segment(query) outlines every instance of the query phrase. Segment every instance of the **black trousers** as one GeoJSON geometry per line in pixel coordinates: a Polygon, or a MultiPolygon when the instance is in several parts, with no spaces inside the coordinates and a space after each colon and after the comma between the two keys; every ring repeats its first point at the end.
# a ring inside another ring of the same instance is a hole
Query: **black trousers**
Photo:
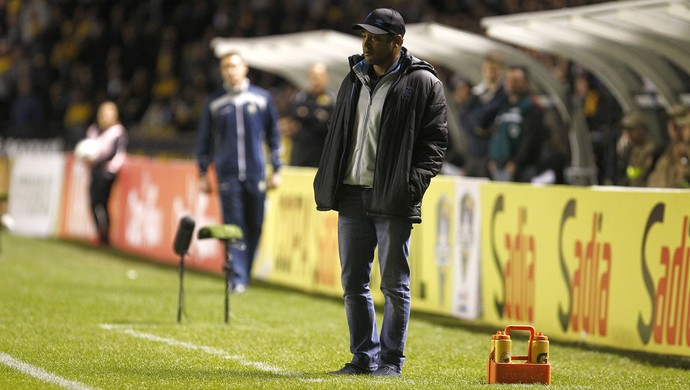
{"type": "Polygon", "coordinates": [[[100,243],[108,245],[109,241],[109,230],[110,220],[108,208],[108,204],[113,184],[117,176],[97,166],[92,169],[91,176],[91,181],[89,189],[90,205],[100,243]]]}

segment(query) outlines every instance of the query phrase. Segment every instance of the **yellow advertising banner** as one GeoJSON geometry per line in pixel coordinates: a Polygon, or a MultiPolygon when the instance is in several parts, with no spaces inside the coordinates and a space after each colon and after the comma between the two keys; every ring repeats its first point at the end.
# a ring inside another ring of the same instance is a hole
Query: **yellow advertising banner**
{"type": "Polygon", "coordinates": [[[688,219],[690,215],[690,194],[686,191],[637,190],[614,188],[541,187],[525,185],[491,183],[482,187],[482,278],[483,320],[501,328],[509,324],[531,324],[553,338],[648,352],[690,355],[690,289],[688,277],[690,269],[690,244],[688,240],[688,219]]]}
{"type": "Polygon", "coordinates": [[[446,314],[451,312],[453,278],[453,253],[454,213],[455,207],[454,200],[455,184],[453,180],[446,178],[436,178],[425,194],[422,209],[422,224],[413,225],[410,247],[411,291],[412,303],[415,309],[430,312],[446,314]]]}
{"type": "Polygon", "coordinates": [[[479,313],[480,247],[480,186],[485,180],[441,176],[434,178],[424,197],[422,208],[422,224],[413,226],[410,261],[412,276],[411,294],[413,298],[412,305],[415,310],[451,315],[469,319],[477,318],[479,313]]]}
{"type": "MultiPolygon", "coordinates": [[[[414,224],[410,244],[411,291],[413,309],[440,314],[448,314],[468,319],[477,318],[479,314],[479,283],[480,269],[479,246],[480,229],[479,188],[484,181],[449,177],[436,177],[426,193],[422,208],[423,224],[414,224]]],[[[253,276],[261,280],[307,291],[342,296],[337,235],[338,216],[336,211],[320,212],[316,210],[313,194],[314,169],[287,167],[282,171],[283,183],[280,188],[268,194],[266,216],[258,255],[255,263],[253,276]]],[[[371,279],[371,290],[375,303],[383,303],[383,296],[379,289],[380,281],[378,261],[375,257],[371,279]]]]}
{"type": "Polygon", "coordinates": [[[315,170],[310,168],[285,167],[282,173],[283,183],[279,189],[269,192],[267,197],[266,214],[259,251],[254,266],[254,276],[259,279],[307,291],[324,293],[337,296],[342,295],[337,237],[337,212],[320,212],[316,210],[312,186],[315,170]]]}

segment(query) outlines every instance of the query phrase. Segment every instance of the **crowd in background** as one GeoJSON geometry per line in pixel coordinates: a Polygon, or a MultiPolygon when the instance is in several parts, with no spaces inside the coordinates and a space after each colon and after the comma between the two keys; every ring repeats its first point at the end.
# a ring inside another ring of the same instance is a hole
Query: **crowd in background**
{"type": "MultiPolygon", "coordinates": [[[[221,83],[216,71],[217,63],[209,47],[210,40],[215,37],[252,37],[320,29],[333,29],[350,33],[352,21],[362,19],[368,11],[384,4],[399,9],[409,22],[435,21],[472,32],[480,32],[479,20],[486,16],[580,5],[597,1],[552,0],[548,1],[487,0],[428,0],[406,1],[392,0],[387,2],[334,0],[241,1],[237,0],[187,1],[156,0],[143,2],[132,0],[115,1],[95,0],[0,0],[0,118],[3,137],[39,138],[60,136],[72,141],[82,134],[92,120],[99,102],[109,98],[119,103],[123,122],[133,133],[155,137],[168,137],[195,130],[201,105],[206,94],[221,83]]],[[[254,83],[276,92],[279,107],[285,107],[284,81],[272,75],[255,72],[251,76],[254,83]]]]}
{"type": "MultiPolygon", "coordinates": [[[[371,9],[383,6],[395,7],[405,16],[407,23],[433,21],[481,35],[480,21],[483,17],[602,3],[606,0],[399,0],[379,1],[345,0],[231,0],[185,1],[155,0],[142,2],[134,0],[111,1],[99,0],[0,0],[0,138],[62,138],[68,148],[83,136],[101,102],[108,99],[118,103],[122,122],[129,130],[133,145],[140,139],[155,140],[183,140],[185,146],[193,138],[206,94],[222,85],[217,70],[217,62],[208,43],[214,37],[253,37],[321,29],[332,29],[350,34],[353,21],[362,20],[371,9]]],[[[282,115],[287,114],[295,89],[277,76],[253,70],[249,75],[253,83],[270,90],[282,115]]],[[[575,76],[567,63],[555,57],[534,53],[560,79],[571,86],[576,98],[575,76]]],[[[612,122],[621,118],[592,118],[612,122]]],[[[616,158],[603,154],[599,159],[616,158]]]]}

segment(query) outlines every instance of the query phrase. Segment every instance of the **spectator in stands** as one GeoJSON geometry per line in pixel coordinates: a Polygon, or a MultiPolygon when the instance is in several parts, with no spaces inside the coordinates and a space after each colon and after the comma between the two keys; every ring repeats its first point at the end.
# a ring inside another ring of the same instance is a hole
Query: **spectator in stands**
{"type": "Polygon", "coordinates": [[[327,89],[329,78],[327,66],[323,63],[315,63],[309,67],[309,89],[298,93],[290,104],[289,114],[293,124],[287,128],[292,129],[287,135],[292,139],[292,145],[290,161],[291,166],[318,167],[319,162],[328,130],[327,126],[333,112],[335,101],[335,94],[327,89]]]}
{"type": "Polygon", "coordinates": [[[260,238],[264,214],[265,190],[280,185],[279,169],[281,164],[279,158],[280,136],[278,128],[278,115],[268,91],[250,84],[248,77],[248,65],[238,52],[230,52],[220,57],[220,72],[224,81],[224,88],[211,94],[206,101],[198,129],[197,156],[200,178],[199,185],[202,192],[210,192],[211,186],[207,174],[210,165],[214,164],[224,223],[238,225],[242,230],[247,250],[240,250],[236,247],[228,248],[233,254],[231,282],[235,293],[244,293],[249,283],[255,254],[260,238]],[[273,170],[266,184],[266,170],[264,152],[264,141],[268,147],[273,170]]]}
{"type": "Polygon", "coordinates": [[[677,119],[677,124],[680,129],[680,142],[676,143],[675,153],[677,157],[676,164],[676,168],[681,179],[679,187],[682,188],[690,189],[690,112],[686,112],[685,114],[677,119]]]}
{"type": "Polygon", "coordinates": [[[35,93],[31,78],[28,75],[20,77],[16,84],[17,92],[17,96],[12,102],[10,116],[10,131],[9,135],[15,137],[40,137],[41,127],[44,123],[45,119],[45,111],[44,102],[37,93],[35,93]]]}
{"type": "Polygon", "coordinates": [[[450,90],[449,100],[454,104],[449,104],[449,111],[453,110],[457,113],[456,122],[459,128],[457,132],[451,130],[450,124],[449,129],[448,144],[446,149],[445,158],[441,173],[445,175],[466,175],[464,169],[467,152],[467,145],[465,132],[461,122],[465,107],[472,98],[472,84],[466,79],[459,74],[452,74],[449,78],[447,83],[450,90]]]}
{"type": "Polygon", "coordinates": [[[19,15],[19,22],[21,42],[27,46],[38,40],[42,32],[47,26],[49,19],[49,9],[45,1],[39,0],[24,0],[19,15]]]}
{"type": "Polygon", "coordinates": [[[3,37],[0,37],[0,134],[5,135],[4,129],[8,128],[9,122],[10,103],[12,96],[12,81],[14,75],[12,73],[13,60],[11,50],[11,46],[9,40],[3,37]]]}
{"type": "Polygon", "coordinates": [[[96,140],[94,148],[96,152],[83,154],[78,153],[90,167],[91,171],[89,190],[90,204],[99,240],[99,245],[109,245],[110,217],[108,203],[113,185],[125,161],[128,138],[126,130],[119,120],[119,113],[116,104],[110,100],[99,105],[96,122],[88,128],[85,139],[96,140]]]}
{"type": "Polygon", "coordinates": [[[63,123],[66,135],[71,143],[79,138],[88,127],[94,115],[94,107],[90,97],[87,92],[80,88],[73,88],[67,92],[67,102],[65,109],[63,123]]]}
{"type": "Polygon", "coordinates": [[[543,120],[543,111],[529,90],[529,74],[527,69],[521,66],[510,66],[507,72],[505,82],[505,90],[508,98],[506,103],[497,115],[495,125],[495,129],[490,139],[488,169],[492,180],[499,181],[530,182],[539,171],[538,163],[543,144],[548,137],[548,131],[543,120]]]}
{"type": "Polygon", "coordinates": [[[75,35],[73,22],[70,19],[62,21],[60,28],[60,36],[58,41],[52,46],[50,56],[50,62],[52,66],[58,73],[61,77],[65,78],[69,75],[71,65],[76,62],[81,50],[80,42],[75,35]]]}
{"type": "Polygon", "coordinates": [[[171,97],[169,102],[172,115],[173,124],[175,129],[178,133],[187,133],[195,131],[199,118],[193,106],[196,102],[195,92],[193,86],[189,85],[184,85],[181,92],[175,94],[171,97]]]}
{"type": "Polygon", "coordinates": [[[146,67],[139,67],[134,73],[130,81],[124,85],[121,94],[123,103],[122,108],[122,118],[124,123],[136,123],[141,121],[152,100],[151,93],[151,84],[146,67]]]}
{"type": "Polygon", "coordinates": [[[668,139],[666,146],[662,153],[656,162],[653,169],[648,178],[647,183],[647,187],[670,188],[682,188],[685,181],[682,176],[681,171],[677,169],[677,165],[681,157],[678,153],[682,148],[677,144],[681,143],[681,128],[677,121],[690,112],[689,108],[680,104],[672,107],[667,111],[666,128],[668,139]]]}
{"type": "Polygon", "coordinates": [[[617,184],[624,186],[646,187],[647,179],[654,165],[657,155],[657,149],[655,144],[650,138],[648,134],[648,125],[642,116],[639,112],[632,112],[623,117],[621,124],[622,133],[617,145],[618,161],[619,170],[617,184]]]}
{"type": "Polygon", "coordinates": [[[594,76],[583,70],[576,72],[573,83],[573,110],[578,110],[584,115],[592,140],[592,145],[597,171],[597,183],[602,184],[613,184],[615,171],[615,163],[616,159],[614,125],[620,120],[619,111],[609,95],[598,85],[594,76]]]}
{"type": "Polygon", "coordinates": [[[342,82],[324,152],[314,182],[315,201],[319,210],[337,210],[340,260],[345,309],[349,325],[351,361],[331,374],[342,375],[372,374],[376,376],[400,376],[405,357],[404,353],[410,310],[410,287],[409,244],[412,224],[421,222],[421,202],[430,181],[441,169],[447,142],[447,110],[443,87],[431,65],[413,56],[402,46],[406,28],[402,17],[397,11],[388,8],[372,10],[363,23],[351,27],[361,31],[363,55],[354,55],[349,58],[351,70],[342,82]],[[377,246],[384,304],[383,323],[379,336],[370,287],[372,265],[377,246]]]}
{"type": "Polygon", "coordinates": [[[119,99],[122,93],[123,89],[125,83],[122,77],[122,71],[121,67],[119,63],[113,61],[107,65],[107,70],[106,93],[108,98],[114,100],[119,99]]]}
{"type": "MultiPolygon", "coordinates": [[[[58,79],[58,80],[49,85],[47,104],[48,114],[48,126],[52,129],[54,133],[59,133],[64,135],[64,131],[65,127],[62,121],[67,110],[68,104],[67,99],[65,99],[66,92],[66,88],[62,81],[58,79]]],[[[83,128],[81,134],[83,134],[83,128]]]]}
{"type": "Polygon", "coordinates": [[[174,115],[172,111],[172,108],[169,103],[170,99],[161,96],[154,95],[153,99],[144,113],[139,123],[143,134],[150,138],[157,139],[170,138],[174,136],[174,115]]]}
{"type": "Polygon", "coordinates": [[[460,107],[460,119],[461,125],[467,136],[467,150],[464,167],[465,175],[473,177],[489,177],[488,164],[488,152],[491,135],[491,128],[498,112],[506,103],[507,97],[504,87],[504,64],[502,54],[498,52],[490,52],[484,59],[482,66],[482,81],[472,88],[472,94],[469,100],[460,107]]]}

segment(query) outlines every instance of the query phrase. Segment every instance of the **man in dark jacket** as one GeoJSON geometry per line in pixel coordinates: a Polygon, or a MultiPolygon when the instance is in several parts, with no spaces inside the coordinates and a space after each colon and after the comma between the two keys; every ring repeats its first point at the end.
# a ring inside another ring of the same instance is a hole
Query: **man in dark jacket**
{"type": "Polygon", "coordinates": [[[405,359],[404,349],[410,312],[410,296],[409,239],[413,223],[421,223],[421,201],[430,181],[441,169],[447,142],[446,103],[442,85],[431,65],[414,57],[402,46],[405,27],[402,15],[391,9],[376,9],[368,15],[364,23],[354,25],[352,29],[361,30],[363,54],[350,57],[351,73],[342,81],[324,150],[314,182],[317,210],[338,210],[339,252],[342,270],[341,277],[350,335],[351,362],[332,374],[371,374],[379,376],[399,376],[405,359]],[[382,292],[385,299],[383,324],[379,336],[376,324],[374,307],[370,290],[370,275],[375,249],[378,245],[382,292]]]}
{"type": "Polygon", "coordinates": [[[503,85],[504,81],[504,66],[501,54],[497,52],[491,52],[484,59],[482,65],[482,81],[473,87],[471,97],[461,105],[459,118],[463,129],[466,133],[467,139],[467,153],[465,157],[466,161],[463,167],[467,176],[474,177],[489,177],[488,166],[488,152],[492,126],[496,116],[507,100],[507,96],[503,85]]]}
{"type": "Polygon", "coordinates": [[[328,89],[329,74],[327,66],[323,63],[313,63],[309,69],[309,88],[298,93],[291,103],[289,113],[293,126],[289,126],[292,131],[288,134],[292,141],[290,161],[290,166],[309,167],[318,167],[327,132],[327,124],[330,119],[335,103],[335,93],[328,89]]]}

